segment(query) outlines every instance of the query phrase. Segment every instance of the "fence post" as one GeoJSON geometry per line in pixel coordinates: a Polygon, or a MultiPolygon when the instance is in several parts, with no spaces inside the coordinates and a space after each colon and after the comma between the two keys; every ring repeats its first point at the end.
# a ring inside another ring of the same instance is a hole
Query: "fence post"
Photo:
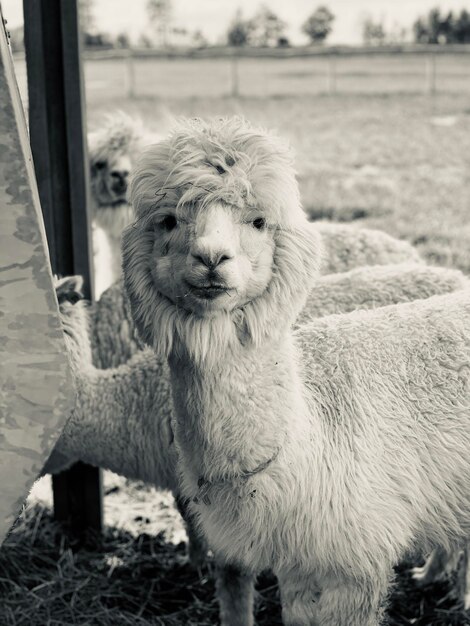
{"type": "Polygon", "coordinates": [[[233,52],[231,59],[231,97],[238,98],[240,94],[239,87],[239,58],[237,54],[233,52]]]}
{"type": "MultiPolygon", "coordinates": [[[[89,298],[93,293],[93,283],[91,249],[91,230],[89,216],[89,167],[86,146],[86,121],[77,8],[77,3],[69,0],[23,0],[29,103],[30,139],[53,271],[61,275],[80,274],[85,278],[85,295],[89,298]]],[[[53,478],[54,498],[54,512],[57,519],[70,521],[74,529],[80,532],[89,528],[102,529],[102,494],[100,469],[80,463],[53,478]]]]}
{"type": "Polygon", "coordinates": [[[426,77],[426,93],[429,95],[434,95],[436,92],[436,56],[433,52],[426,57],[425,73],[426,77]]]}
{"type": "Polygon", "coordinates": [[[335,56],[329,55],[327,59],[327,88],[328,94],[332,95],[336,93],[337,85],[336,59],[335,56]]]}
{"type": "Polygon", "coordinates": [[[135,68],[134,57],[132,48],[128,48],[125,52],[126,75],[127,77],[127,95],[129,99],[135,98],[136,94],[135,83],[136,85],[135,76],[135,68]]]}

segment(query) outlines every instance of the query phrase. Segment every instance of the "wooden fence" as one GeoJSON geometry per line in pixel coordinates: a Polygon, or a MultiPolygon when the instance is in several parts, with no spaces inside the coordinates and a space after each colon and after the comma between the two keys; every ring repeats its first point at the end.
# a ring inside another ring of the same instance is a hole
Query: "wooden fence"
{"type": "MultiPolygon", "coordinates": [[[[450,66],[452,76],[455,81],[455,88],[462,87],[461,80],[466,80],[470,87],[470,46],[465,45],[457,46],[416,46],[366,47],[311,47],[279,49],[239,49],[222,47],[197,50],[162,51],[135,49],[100,51],[86,51],[85,58],[90,65],[94,61],[121,61],[126,94],[130,98],[147,95],[142,68],[152,63],[165,69],[177,68],[183,64],[192,65],[193,83],[197,84],[197,66],[211,61],[225,62],[225,79],[226,94],[235,97],[252,95],[245,70],[256,64],[260,74],[269,75],[273,67],[290,66],[306,68],[304,80],[308,80],[308,68],[311,68],[311,82],[315,81],[315,91],[330,94],[351,91],[350,83],[358,76],[357,67],[361,66],[360,75],[363,83],[370,82],[365,91],[382,91],[384,80],[390,79],[390,84],[395,83],[398,91],[402,88],[397,80],[398,69],[402,68],[402,80],[413,75],[408,88],[403,89],[433,95],[439,90],[440,80],[448,81],[450,66]]],[[[265,95],[281,95],[282,87],[278,87],[279,92],[265,95]]],[[[442,91],[446,90],[448,86],[442,86],[442,91]]]]}
{"type": "MultiPolygon", "coordinates": [[[[176,51],[164,53],[153,50],[114,50],[85,51],[83,55],[87,100],[89,104],[128,97],[165,99],[199,97],[245,97],[310,96],[326,94],[389,94],[400,93],[432,95],[436,93],[470,93],[470,46],[416,46],[388,48],[322,48],[314,51],[310,48],[238,50],[226,48],[212,48],[204,50],[176,51]]],[[[15,59],[16,73],[23,99],[27,104],[26,72],[24,59],[18,54],[15,59]]]]}

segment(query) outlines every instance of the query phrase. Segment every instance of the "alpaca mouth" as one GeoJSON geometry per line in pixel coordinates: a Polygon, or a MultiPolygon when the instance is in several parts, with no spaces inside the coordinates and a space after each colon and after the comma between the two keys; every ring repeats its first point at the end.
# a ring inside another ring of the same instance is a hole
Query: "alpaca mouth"
{"type": "Polygon", "coordinates": [[[227,286],[219,283],[210,283],[203,285],[194,285],[188,281],[184,281],[189,288],[190,293],[201,299],[210,300],[216,299],[218,297],[225,294],[230,295],[235,290],[227,286]]]}
{"type": "Polygon", "coordinates": [[[115,199],[112,203],[112,205],[114,208],[118,208],[124,205],[127,205],[127,201],[125,197],[115,199]]]}
{"type": "Polygon", "coordinates": [[[102,196],[100,199],[99,206],[104,207],[111,207],[117,209],[123,206],[128,204],[125,197],[116,198],[112,196],[102,196]]]}

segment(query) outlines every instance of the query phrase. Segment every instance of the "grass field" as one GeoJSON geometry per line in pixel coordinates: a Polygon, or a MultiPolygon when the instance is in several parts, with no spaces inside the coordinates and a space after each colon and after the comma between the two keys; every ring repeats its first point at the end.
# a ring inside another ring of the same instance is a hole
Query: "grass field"
{"type": "MultiPolygon", "coordinates": [[[[375,96],[349,95],[286,97],[265,99],[197,98],[161,101],[149,98],[137,100],[113,100],[114,106],[139,115],[157,131],[160,123],[166,128],[166,114],[200,116],[219,115],[237,113],[266,126],[276,128],[291,140],[297,155],[297,166],[304,207],[312,217],[356,222],[361,225],[382,229],[394,235],[411,241],[431,263],[455,266],[470,274],[470,96],[439,94],[433,97],[409,94],[375,96]]],[[[109,103],[91,103],[89,116],[91,125],[99,124],[100,115],[109,111],[109,103]]]]}
{"type": "MultiPolygon", "coordinates": [[[[142,117],[154,130],[166,132],[172,116],[184,115],[199,116],[241,114],[258,123],[275,128],[290,139],[297,153],[297,164],[304,205],[312,217],[350,221],[383,229],[396,236],[408,239],[433,263],[454,266],[470,273],[470,56],[442,55],[437,58],[437,93],[432,96],[423,94],[425,57],[417,55],[340,58],[337,62],[338,81],[336,94],[326,95],[325,59],[243,59],[240,68],[241,98],[230,98],[230,62],[225,59],[193,60],[136,60],[136,98],[127,98],[126,66],[124,60],[87,61],[85,68],[89,126],[96,126],[104,114],[120,109],[142,117]]],[[[19,59],[17,69],[21,91],[26,101],[25,63],[19,59]]]]}
{"type": "MultiPolygon", "coordinates": [[[[438,60],[438,93],[431,97],[423,94],[424,80],[423,57],[379,59],[344,59],[337,63],[337,93],[325,95],[325,62],[316,60],[244,61],[241,67],[241,98],[230,98],[230,68],[226,61],[141,61],[136,69],[136,98],[126,97],[126,70],[122,62],[89,62],[86,66],[89,127],[96,127],[104,115],[118,108],[141,117],[154,131],[165,133],[174,115],[204,116],[242,114],[257,123],[280,130],[293,143],[304,206],[312,218],[345,221],[381,229],[412,242],[431,263],[458,267],[470,275],[470,57],[444,57],[438,60]]],[[[0,625],[120,624],[145,625],[154,624],[207,626],[218,622],[210,571],[194,572],[185,559],[179,522],[171,508],[171,499],[145,487],[123,481],[109,484],[105,501],[107,527],[103,538],[78,550],[51,521],[49,509],[37,504],[28,510],[0,553],[0,625]],[[166,538],[157,533],[166,528],[166,538]]],[[[462,626],[470,623],[456,602],[452,583],[421,591],[411,582],[406,565],[400,566],[389,613],[391,626],[462,626]]],[[[258,623],[263,626],[281,624],[275,580],[265,575],[259,582],[258,623]]],[[[25,93],[24,72],[18,64],[21,92],[25,93]]]]}

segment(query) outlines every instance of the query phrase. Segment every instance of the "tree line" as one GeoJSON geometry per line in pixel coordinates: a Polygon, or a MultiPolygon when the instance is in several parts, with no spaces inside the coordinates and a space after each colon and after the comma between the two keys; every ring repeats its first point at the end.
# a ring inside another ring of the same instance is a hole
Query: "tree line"
{"type": "Polygon", "coordinates": [[[445,44],[451,44],[470,43],[470,14],[467,10],[463,9],[459,13],[451,11],[445,14],[441,13],[440,8],[434,8],[425,16],[418,18],[413,26],[413,32],[416,43],[445,44]]]}
{"type": "MultiPolygon", "coordinates": [[[[470,43],[470,12],[466,10],[444,12],[437,8],[433,8],[428,13],[417,18],[410,29],[398,23],[388,26],[380,19],[376,19],[369,15],[362,20],[362,40],[365,45],[401,44],[411,41],[422,44],[461,44],[470,43]]],[[[231,46],[276,47],[285,47],[291,45],[287,35],[288,24],[283,20],[266,4],[261,4],[251,17],[245,18],[239,9],[229,23],[222,42],[231,46]]],[[[153,48],[183,45],[198,48],[210,46],[204,34],[199,30],[190,30],[176,26],[173,13],[173,0],[146,0],[146,10],[148,18],[148,26],[136,42],[138,47],[153,48]]],[[[131,48],[131,42],[128,34],[124,32],[113,37],[99,31],[96,27],[94,17],[94,0],[78,0],[80,18],[85,47],[116,48],[131,48]]],[[[301,31],[313,45],[326,42],[332,31],[336,17],[326,4],[321,4],[314,9],[301,26],[301,31]]],[[[23,50],[23,27],[11,30],[11,42],[13,50],[23,50]]]]}
{"type": "MultiPolygon", "coordinates": [[[[233,46],[286,46],[290,44],[286,35],[287,23],[281,19],[266,5],[261,5],[255,14],[249,19],[244,19],[241,10],[237,11],[227,31],[227,44],[233,46]]],[[[301,30],[309,38],[312,43],[323,43],[331,33],[335,16],[327,6],[321,5],[315,9],[302,25],[301,30]]]]}

